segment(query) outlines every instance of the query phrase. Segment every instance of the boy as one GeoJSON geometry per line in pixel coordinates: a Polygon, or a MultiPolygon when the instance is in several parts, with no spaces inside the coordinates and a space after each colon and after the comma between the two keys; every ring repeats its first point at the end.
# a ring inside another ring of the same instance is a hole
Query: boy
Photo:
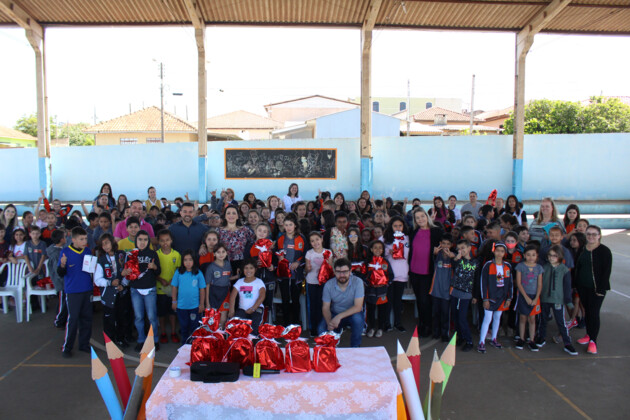
{"type": "Polygon", "coordinates": [[[528,229],[526,226],[519,226],[514,229],[514,231],[518,236],[518,240],[517,249],[522,255],[524,252],[524,250],[530,237],[528,229]]]}
{"type": "Polygon", "coordinates": [[[121,239],[118,243],[118,249],[125,252],[130,251],[136,248],[135,242],[136,236],[140,229],[140,222],[137,217],[131,216],[126,221],[126,229],[129,237],[121,239]]]}
{"type": "Polygon", "coordinates": [[[478,261],[471,256],[471,243],[466,239],[462,239],[457,242],[457,254],[454,259],[454,274],[451,284],[450,300],[456,331],[459,333],[458,338],[464,342],[462,351],[467,352],[473,350],[473,343],[467,319],[468,308],[471,301],[476,305],[476,299],[473,299],[472,294],[475,282],[475,274],[479,265],[478,261]]]}
{"type": "Polygon", "coordinates": [[[23,214],[22,219],[22,226],[25,231],[26,231],[28,235],[30,232],[31,226],[33,225],[34,219],[33,213],[29,211],[25,211],[23,214]]]}
{"type": "Polygon", "coordinates": [[[66,241],[65,232],[60,229],[54,231],[51,238],[53,243],[46,249],[47,259],[46,263],[54,286],[58,294],[59,300],[58,311],[54,323],[55,327],[62,329],[65,328],[68,313],[67,311],[66,296],[64,290],[64,282],[63,277],[58,274],[57,269],[61,252],[66,245],[66,241]]]}
{"type": "Polygon", "coordinates": [[[180,341],[176,333],[176,316],[171,306],[171,297],[172,291],[171,282],[176,269],[181,266],[181,255],[177,251],[172,249],[173,235],[167,228],[158,232],[158,240],[160,248],[157,252],[161,268],[161,272],[157,279],[156,287],[157,291],[157,313],[159,320],[159,327],[161,332],[160,339],[160,343],[168,343],[168,338],[166,332],[166,320],[168,316],[171,328],[171,341],[178,344],[180,341]]]}
{"type": "Polygon", "coordinates": [[[448,342],[449,338],[449,303],[450,295],[449,291],[452,275],[452,260],[455,256],[450,250],[452,243],[452,238],[450,234],[444,234],[440,242],[439,247],[434,250],[435,258],[435,269],[432,283],[430,291],[432,298],[433,339],[441,338],[443,342],[448,342]]]}
{"type": "Polygon", "coordinates": [[[35,282],[40,278],[42,278],[45,271],[44,266],[44,262],[47,256],[46,252],[47,248],[45,242],[40,241],[41,231],[37,226],[31,226],[31,231],[29,235],[31,240],[27,241],[25,247],[25,261],[27,265],[29,273],[35,274],[34,278],[30,281],[35,282]]]}
{"type": "Polygon", "coordinates": [[[75,227],[72,231],[72,244],[61,251],[57,273],[64,278],[64,282],[68,312],[65,340],[62,349],[62,357],[67,358],[72,357],[72,351],[78,328],[79,332],[79,350],[89,354],[90,350],[89,340],[91,336],[92,322],[92,309],[91,298],[93,294],[93,283],[91,274],[82,270],[85,256],[91,255],[91,251],[87,246],[87,233],[82,227],[75,227]]]}
{"type": "Polygon", "coordinates": [[[463,226],[461,229],[460,234],[462,238],[468,241],[471,249],[471,256],[475,259],[478,255],[478,244],[477,240],[476,233],[473,227],[469,226],[463,226]]]}
{"type": "Polygon", "coordinates": [[[560,262],[564,264],[569,270],[574,268],[574,262],[570,250],[565,247],[562,243],[563,237],[563,233],[560,227],[554,226],[549,231],[549,239],[550,245],[541,248],[538,263],[544,265],[548,260],[547,255],[551,247],[557,245],[561,247],[563,251],[564,258],[560,262]]]}
{"type": "Polygon", "coordinates": [[[93,232],[93,240],[97,242],[102,234],[106,233],[113,234],[112,226],[111,221],[111,215],[108,211],[103,211],[98,217],[97,221],[99,226],[96,226],[93,232]]]}
{"type": "Polygon", "coordinates": [[[57,219],[53,212],[49,212],[46,216],[46,221],[47,225],[46,228],[41,231],[41,238],[48,246],[52,245],[51,237],[52,233],[56,228],[57,219]]]}

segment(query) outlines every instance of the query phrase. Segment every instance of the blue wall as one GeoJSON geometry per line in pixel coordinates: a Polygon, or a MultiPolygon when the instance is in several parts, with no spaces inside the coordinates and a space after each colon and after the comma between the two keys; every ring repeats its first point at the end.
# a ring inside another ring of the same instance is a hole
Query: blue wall
{"type": "Polygon", "coordinates": [[[40,195],[39,180],[39,173],[38,152],[37,148],[32,148],[9,149],[0,149],[0,200],[5,202],[18,201],[36,201],[40,195]]]}
{"type": "MultiPolygon", "coordinates": [[[[359,138],[361,126],[360,119],[360,109],[356,108],[350,110],[336,113],[320,117],[316,119],[316,138],[323,139],[359,138]]],[[[398,137],[400,134],[400,120],[396,118],[378,113],[372,111],[372,137],[398,137]]]]}

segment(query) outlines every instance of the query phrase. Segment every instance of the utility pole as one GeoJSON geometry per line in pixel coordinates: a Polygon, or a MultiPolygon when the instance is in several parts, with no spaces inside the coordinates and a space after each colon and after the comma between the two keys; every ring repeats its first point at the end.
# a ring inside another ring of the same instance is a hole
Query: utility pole
{"type": "Polygon", "coordinates": [[[165,141],[164,116],[164,82],[163,84],[164,77],[164,73],[163,68],[164,66],[162,62],[160,62],[160,85],[161,107],[161,140],[163,144],[165,141]]]}
{"type": "MultiPolygon", "coordinates": [[[[406,117],[407,123],[407,131],[406,135],[410,137],[410,81],[408,78],[407,88],[408,86],[407,99],[407,107],[406,105],[407,111],[407,119],[406,117]]],[[[403,6],[404,8],[404,4],[403,2],[403,6]]]]}
{"type": "Polygon", "coordinates": [[[474,115],[474,94],[475,80],[475,76],[473,73],[472,78],[472,89],[471,93],[470,118],[470,135],[473,135],[474,115]]]}

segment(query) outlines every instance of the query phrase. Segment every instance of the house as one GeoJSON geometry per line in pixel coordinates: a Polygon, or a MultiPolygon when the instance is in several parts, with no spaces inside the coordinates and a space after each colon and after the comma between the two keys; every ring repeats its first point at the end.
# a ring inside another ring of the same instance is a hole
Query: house
{"type": "MultiPolygon", "coordinates": [[[[361,116],[360,107],[321,116],[296,125],[277,130],[272,133],[272,138],[279,139],[312,138],[333,138],[337,139],[344,138],[360,138],[361,116]]],[[[400,120],[392,116],[381,114],[376,112],[372,112],[372,137],[400,137],[400,120]]]]}
{"type": "Polygon", "coordinates": [[[0,148],[32,147],[37,147],[37,138],[30,135],[14,129],[8,127],[0,126],[0,148]]]}
{"type": "MultiPolygon", "coordinates": [[[[161,112],[159,107],[152,106],[147,108],[88,127],[83,132],[95,135],[95,145],[116,145],[158,143],[162,143],[161,132],[161,112]]],[[[172,114],[164,111],[164,143],[197,142],[197,127],[172,114]]]]}
{"type": "MultiPolygon", "coordinates": [[[[465,114],[440,107],[435,106],[413,114],[412,120],[423,124],[439,126],[448,125],[470,125],[470,116],[465,114]]],[[[473,123],[480,123],[484,121],[478,117],[474,117],[473,123]]]]}
{"type": "Polygon", "coordinates": [[[499,128],[503,129],[505,120],[509,118],[513,111],[513,106],[505,108],[496,110],[487,111],[476,115],[476,117],[483,120],[485,126],[499,128]]]}
{"type": "Polygon", "coordinates": [[[208,133],[208,140],[214,140],[221,139],[217,136],[228,136],[234,139],[250,140],[251,139],[269,139],[271,131],[284,127],[284,123],[266,117],[242,110],[232,112],[208,118],[206,122],[208,133]]]}
{"type": "Polygon", "coordinates": [[[319,95],[314,95],[270,104],[264,106],[269,118],[282,122],[288,127],[292,125],[300,124],[306,121],[314,119],[318,117],[352,109],[359,108],[360,105],[357,103],[319,95]]]}
{"type": "MultiPolygon", "coordinates": [[[[462,101],[458,98],[415,97],[408,98],[410,103],[409,107],[412,114],[434,107],[438,107],[457,112],[461,111],[462,107],[462,101]]],[[[371,97],[373,111],[391,115],[395,114],[401,111],[406,111],[408,97],[371,97]]],[[[360,97],[352,99],[356,102],[360,104],[360,97]]]]}

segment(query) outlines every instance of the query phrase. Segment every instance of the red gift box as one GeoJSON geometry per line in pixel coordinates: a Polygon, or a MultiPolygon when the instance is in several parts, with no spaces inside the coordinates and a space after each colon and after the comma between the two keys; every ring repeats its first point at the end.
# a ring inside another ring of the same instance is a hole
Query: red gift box
{"type": "Polygon", "coordinates": [[[263,324],[259,326],[259,335],[262,339],[255,345],[255,359],[257,363],[260,363],[262,369],[267,369],[280,370],[284,369],[284,355],[276,339],[281,337],[284,331],[284,327],[278,325],[276,326],[269,324],[263,324]]]}
{"type": "Polygon", "coordinates": [[[270,239],[260,239],[255,242],[254,246],[258,251],[259,267],[263,268],[267,268],[271,267],[272,261],[272,254],[271,250],[273,243],[270,239]]]}
{"type": "Polygon", "coordinates": [[[334,272],[329,260],[330,260],[332,254],[330,250],[325,250],[323,253],[323,261],[318,273],[318,279],[319,285],[323,285],[329,280],[334,277],[334,272]]]}
{"type": "Polygon", "coordinates": [[[309,372],[311,369],[310,350],[306,341],[300,338],[301,332],[301,326],[297,325],[289,325],[283,332],[282,336],[287,342],[285,349],[285,366],[286,372],[295,373],[309,372]]]}
{"type": "Polygon", "coordinates": [[[392,247],[392,259],[404,259],[404,234],[401,232],[394,232],[394,239],[392,247]]]}
{"type": "Polygon", "coordinates": [[[381,257],[373,257],[372,261],[368,266],[369,273],[368,278],[370,285],[374,287],[378,287],[387,286],[388,282],[388,279],[386,274],[386,270],[384,270],[383,266],[387,267],[385,260],[381,257]]]}
{"type": "Polygon", "coordinates": [[[317,372],[335,372],[340,366],[336,353],[336,346],[340,339],[340,334],[332,332],[325,332],[314,339],[316,344],[313,350],[313,361],[312,365],[314,370],[317,372]]]}

